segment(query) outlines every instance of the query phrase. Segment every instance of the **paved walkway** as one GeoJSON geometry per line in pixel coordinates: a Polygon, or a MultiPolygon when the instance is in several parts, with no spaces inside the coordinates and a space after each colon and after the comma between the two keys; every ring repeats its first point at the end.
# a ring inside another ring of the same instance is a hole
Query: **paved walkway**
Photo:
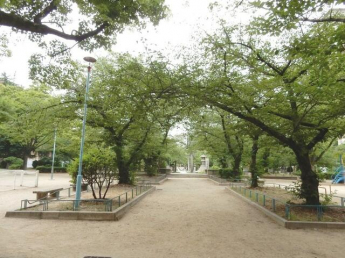
{"type": "Polygon", "coordinates": [[[64,257],[107,256],[115,258],[138,257],[234,257],[266,257],[270,258],[289,257],[313,258],[318,257],[343,257],[343,252],[345,240],[345,231],[315,230],[288,230],[279,226],[247,204],[226,192],[223,187],[217,186],[206,179],[170,179],[134,207],[118,222],[63,221],[45,220],[12,219],[0,218],[0,257],[12,258],[33,257],[64,257]]]}

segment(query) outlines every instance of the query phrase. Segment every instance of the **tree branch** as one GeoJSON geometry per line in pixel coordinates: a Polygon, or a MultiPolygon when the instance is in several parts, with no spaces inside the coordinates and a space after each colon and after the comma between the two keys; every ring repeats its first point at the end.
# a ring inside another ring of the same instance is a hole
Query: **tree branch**
{"type": "Polygon", "coordinates": [[[57,36],[63,38],[67,40],[72,40],[80,42],[88,38],[96,35],[103,31],[103,30],[109,26],[109,22],[105,22],[96,29],[83,34],[77,35],[68,34],[57,30],[42,24],[33,22],[11,13],[11,14],[4,12],[0,10],[0,25],[12,27],[25,31],[29,32],[38,33],[43,35],[47,35],[49,34],[57,36]]]}
{"type": "Polygon", "coordinates": [[[41,11],[43,12],[38,13],[34,18],[34,23],[41,24],[42,19],[46,17],[48,15],[53,11],[57,9],[57,4],[61,1],[59,0],[54,0],[47,6],[41,11]]]}

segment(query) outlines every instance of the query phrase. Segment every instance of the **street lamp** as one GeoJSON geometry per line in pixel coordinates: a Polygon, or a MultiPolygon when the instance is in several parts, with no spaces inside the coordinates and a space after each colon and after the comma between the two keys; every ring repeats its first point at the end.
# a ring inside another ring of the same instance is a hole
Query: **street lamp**
{"type": "Polygon", "coordinates": [[[87,103],[88,97],[89,85],[91,69],[91,63],[95,63],[96,59],[92,57],[84,57],[84,60],[89,63],[88,67],[87,68],[87,77],[85,94],[84,107],[84,112],[82,130],[81,143],[80,148],[79,163],[77,179],[76,186],[76,192],[75,207],[76,211],[79,207],[79,204],[81,196],[81,192],[82,172],[82,165],[83,151],[84,145],[85,131],[87,112],[87,103]]]}

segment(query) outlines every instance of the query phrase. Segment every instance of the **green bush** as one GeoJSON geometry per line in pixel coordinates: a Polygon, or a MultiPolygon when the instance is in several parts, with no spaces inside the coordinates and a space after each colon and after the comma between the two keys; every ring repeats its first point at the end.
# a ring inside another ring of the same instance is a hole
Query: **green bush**
{"type": "MultiPolygon", "coordinates": [[[[90,185],[94,198],[104,199],[107,193],[111,183],[117,178],[117,173],[116,169],[115,156],[114,152],[109,149],[105,148],[94,148],[87,150],[83,157],[82,170],[82,179],[84,184],[90,185]],[[97,193],[93,187],[96,183],[98,187],[97,193]],[[105,190],[101,191],[104,185],[105,190]]],[[[78,172],[79,163],[79,159],[75,159],[67,168],[67,170],[70,175],[72,179],[71,182],[76,184],[78,172]]]]}
{"type": "Polygon", "coordinates": [[[329,172],[325,173],[318,173],[318,176],[320,180],[331,180],[333,175],[336,173],[334,172],[329,172]]]}
{"type": "MultiPolygon", "coordinates": [[[[36,169],[39,170],[40,173],[50,173],[51,171],[51,166],[37,166],[36,169]]],[[[55,167],[54,165],[54,172],[67,172],[67,169],[64,167],[55,167]]]]}
{"type": "MultiPolygon", "coordinates": [[[[34,168],[37,168],[39,166],[51,166],[52,164],[52,158],[48,157],[44,157],[41,159],[36,161],[35,159],[32,164],[34,168]]],[[[60,167],[61,163],[57,158],[55,158],[54,163],[54,167],[60,167]]]]}
{"type": "Polygon", "coordinates": [[[219,174],[221,178],[226,179],[233,177],[233,173],[232,169],[228,168],[223,168],[219,170],[219,174]]]}
{"type": "Polygon", "coordinates": [[[2,160],[5,162],[6,162],[6,167],[8,166],[9,169],[17,169],[22,168],[23,164],[23,160],[19,158],[11,156],[9,157],[8,157],[2,160]]]}

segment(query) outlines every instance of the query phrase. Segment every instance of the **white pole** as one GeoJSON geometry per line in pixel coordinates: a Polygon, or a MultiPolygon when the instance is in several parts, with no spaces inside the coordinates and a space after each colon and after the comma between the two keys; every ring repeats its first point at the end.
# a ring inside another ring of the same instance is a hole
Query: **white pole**
{"type": "Polygon", "coordinates": [[[39,171],[36,171],[36,176],[35,183],[35,187],[38,187],[38,183],[39,171]]]}
{"type": "Polygon", "coordinates": [[[57,130],[55,127],[54,134],[54,138],[53,153],[52,161],[51,174],[51,180],[53,180],[54,174],[54,167],[55,157],[56,141],[56,130],[57,130]]]}
{"type": "Polygon", "coordinates": [[[16,175],[17,175],[15,171],[15,174],[14,183],[13,190],[15,190],[16,180],[16,175]]]}
{"type": "Polygon", "coordinates": [[[20,185],[21,187],[23,185],[23,181],[24,171],[21,171],[20,185]]]}

